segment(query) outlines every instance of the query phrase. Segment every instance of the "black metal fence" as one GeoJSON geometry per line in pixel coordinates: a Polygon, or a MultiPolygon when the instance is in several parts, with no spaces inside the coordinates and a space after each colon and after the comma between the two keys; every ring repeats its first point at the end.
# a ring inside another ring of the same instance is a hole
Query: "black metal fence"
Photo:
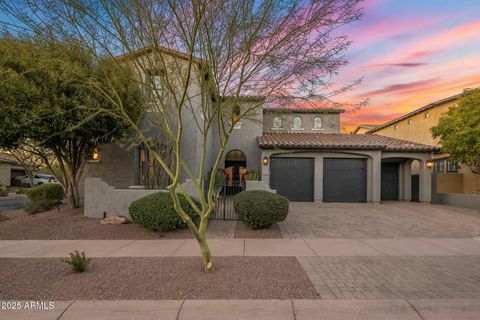
{"type": "Polygon", "coordinates": [[[209,219],[216,220],[239,220],[235,212],[233,205],[233,199],[236,194],[245,190],[245,182],[239,181],[227,181],[222,187],[217,197],[214,211],[209,219]]]}

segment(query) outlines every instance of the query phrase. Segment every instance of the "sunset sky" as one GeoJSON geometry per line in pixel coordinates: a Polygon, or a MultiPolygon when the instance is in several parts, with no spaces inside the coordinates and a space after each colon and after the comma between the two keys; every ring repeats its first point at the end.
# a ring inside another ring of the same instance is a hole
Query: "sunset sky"
{"type": "Polygon", "coordinates": [[[480,87],[480,0],[366,0],[363,5],[365,9],[362,20],[342,29],[355,42],[345,56],[351,64],[340,69],[338,83],[346,83],[358,78],[364,77],[363,82],[347,94],[336,100],[345,99],[349,101],[368,98],[370,104],[355,113],[343,113],[341,125],[349,130],[359,124],[380,124],[434,101],[461,92],[463,88],[480,87]]]}

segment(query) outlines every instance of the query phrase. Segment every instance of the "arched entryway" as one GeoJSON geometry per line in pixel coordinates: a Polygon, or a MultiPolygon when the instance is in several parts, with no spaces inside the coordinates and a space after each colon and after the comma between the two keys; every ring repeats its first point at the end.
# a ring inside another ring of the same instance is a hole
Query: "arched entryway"
{"type": "Polygon", "coordinates": [[[235,149],[228,152],[225,157],[225,170],[226,178],[227,182],[237,181],[244,182],[245,180],[245,176],[247,172],[247,159],[245,154],[241,150],[235,149]]]}

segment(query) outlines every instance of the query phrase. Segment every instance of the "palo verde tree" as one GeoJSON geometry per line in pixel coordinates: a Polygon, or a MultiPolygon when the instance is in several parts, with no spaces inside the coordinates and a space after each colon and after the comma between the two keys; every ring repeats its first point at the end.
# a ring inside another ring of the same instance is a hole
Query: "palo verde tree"
{"type": "Polygon", "coordinates": [[[142,93],[125,68],[121,70],[109,68],[108,70],[90,54],[78,47],[56,41],[48,41],[39,38],[31,39],[26,38],[18,39],[7,36],[0,40],[0,117],[2,121],[0,125],[0,146],[17,154],[21,152],[30,152],[32,157],[40,157],[51,172],[55,173],[52,167],[53,162],[59,166],[61,174],[58,178],[64,189],[69,203],[72,207],[79,207],[78,184],[86,162],[93,148],[125,137],[129,126],[127,122],[99,110],[108,110],[118,108],[107,97],[114,94],[131,121],[136,122],[141,114],[142,93]],[[107,92],[98,92],[97,87],[112,88],[107,92]]]}
{"type": "Polygon", "coordinates": [[[463,96],[459,99],[458,106],[450,109],[446,114],[441,117],[438,125],[431,129],[433,137],[440,139],[442,152],[449,154],[451,158],[469,166],[473,173],[480,174],[480,89],[471,89],[464,92],[463,96]]]}
{"type": "Polygon", "coordinates": [[[143,126],[138,126],[123,112],[124,106],[109,86],[99,88],[117,107],[116,111],[93,108],[92,112],[104,111],[118,116],[128,122],[172,181],[168,187],[177,212],[189,227],[199,244],[206,272],[213,269],[213,259],[206,240],[207,222],[214,208],[215,176],[232,132],[238,121],[250,116],[265,105],[283,104],[319,107],[331,105],[333,96],[348,89],[353,83],[342,87],[332,86],[331,79],[345,62],[342,54],[351,42],[337,30],[342,26],[359,19],[361,15],[360,0],[168,0],[164,1],[126,0],[25,0],[5,2],[1,7],[13,21],[21,21],[22,28],[38,33],[45,33],[66,41],[72,41],[94,53],[99,60],[108,59],[112,65],[133,67],[139,75],[139,84],[150,97],[147,108],[152,116],[151,126],[162,132],[174,155],[174,160],[168,163],[152,148],[143,126]],[[200,138],[199,159],[196,169],[189,165],[182,146],[189,138],[185,133],[193,127],[200,138]],[[198,222],[192,221],[180,206],[177,191],[184,194],[198,215],[198,222]],[[181,187],[182,177],[191,178],[196,188],[195,198],[200,202],[198,206],[181,187]],[[211,151],[208,147],[211,136],[218,142],[218,150],[211,151]],[[258,97],[248,104],[242,103],[245,96],[258,97]],[[207,172],[211,173],[206,187],[202,185],[207,172]]]}

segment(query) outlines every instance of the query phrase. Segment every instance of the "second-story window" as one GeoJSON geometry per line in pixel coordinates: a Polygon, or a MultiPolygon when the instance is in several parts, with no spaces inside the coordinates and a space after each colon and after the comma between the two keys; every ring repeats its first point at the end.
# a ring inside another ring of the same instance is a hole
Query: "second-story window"
{"type": "Polygon", "coordinates": [[[411,119],[408,120],[408,125],[411,125],[413,122],[413,120],[411,119]]]}
{"type": "Polygon", "coordinates": [[[282,126],[282,121],[280,117],[277,116],[273,118],[273,128],[281,128],[282,126]]]}
{"type": "Polygon", "coordinates": [[[158,101],[160,101],[165,102],[167,98],[167,91],[163,82],[162,76],[161,72],[151,72],[150,75],[150,93],[151,97],[158,101]]]}
{"type": "Polygon", "coordinates": [[[294,117],[293,122],[293,129],[301,129],[302,127],[302,119],[299,117],[294,117]]]}
{"type": "Polygon", "coordinates": [[[319,117],[315,117],[313,123],[313,128],[316,129],[321,129],[322,127],[322,119],[319,117]]]}

